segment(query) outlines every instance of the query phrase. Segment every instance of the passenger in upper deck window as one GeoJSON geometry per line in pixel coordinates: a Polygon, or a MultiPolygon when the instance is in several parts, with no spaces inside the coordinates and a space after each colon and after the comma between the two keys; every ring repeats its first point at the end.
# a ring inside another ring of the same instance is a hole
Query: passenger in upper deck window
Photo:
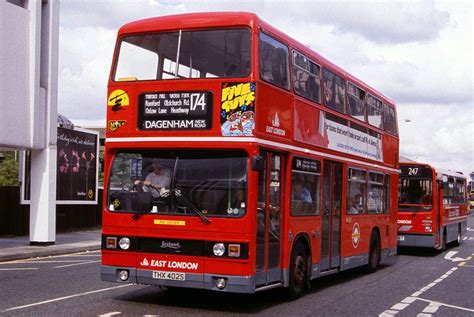
{"type": "Polygon", "coordinates": [[[333,88],[334,88],[333,84],[333,80],[324,80],[323,86],[324,88],[325,105],[329,107],[330,108],[335,108],[334,100],[333,96],[334,94],[333,88]]]}

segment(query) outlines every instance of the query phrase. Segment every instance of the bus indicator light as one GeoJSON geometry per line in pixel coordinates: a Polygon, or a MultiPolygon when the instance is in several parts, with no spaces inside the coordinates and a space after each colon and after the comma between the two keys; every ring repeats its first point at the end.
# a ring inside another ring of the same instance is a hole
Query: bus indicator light
{"type": "Polygon", "coordinates": [[[107,237],[106,240],[106,245],[107,249],[116,249],[117,245],[117,238],[115,237],[107,237]]]}
{"type": "Polygon", "coordinates": [[[228,256],[231,257],[240,257],[240,245],[238,244],[229,244],[228,249],[228,256]]]}

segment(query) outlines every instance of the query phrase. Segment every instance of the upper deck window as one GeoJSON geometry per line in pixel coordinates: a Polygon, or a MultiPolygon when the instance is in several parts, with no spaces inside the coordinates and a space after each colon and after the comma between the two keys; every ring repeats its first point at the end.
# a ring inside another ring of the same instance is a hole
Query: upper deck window
{"type": "Polygon", "coordinates": [[[259,54],[260,52],[260,75],[263,80],[282,88],[289,89],[289,51],[287,46],[282,43],[263,33],[260,33],[259,54]]]}
{"type": "Polygon", "coordinates": [[[322,73],[323,77],[323,82],[324,102],[325,106],[329,108],[333,109],[344,114],[345,110],[345,90],[344,79],[341,77],[336,75],[327,69],[323,69],[322,73]]]}
{"type": "Polygon", "coordinates": [[[368,94],[367,102],[367,106],[368,114],[367,112],[368,119],[368,123],[378,128],[382,129],[383,125],[383,121],[382,119],[383,115],[383,111],[382,102],[370,94],[368,94]]]}
{"type": "Polygon", "coordinates": [[[316,102],[319,103],[320,101],[320,66],[315,63],[311,60],[305,56],[293,50],[293,77],[294,89],[295,93],[301,96],[316,102]]]}
{"type": "Polygon", "coordinates": [[[387,104],[384,104],[384,112],[383,117],[384,115],[384,121],[383,123],[385,131],[386,131],[391,134],[396,135],[397,135],[396,125],[395,114],[395,108],[387,104]]]}
{"type": "Polygon", "coordinates": [[[182,31],[177,32],[127,36],[122,38],[119,45],[119,51],[113,77],[115,81],[148,80],[177,79],[187,78],[244,77],[250,75],[251,47],[251,40],[250,31],[246,29],[228,29],[220,30],[182,31]]]}
{"type": "Polygon", "coordinates": [[[366,108],[364,103],[365,99],[365,91],[361,89],[355,85],[348,81],[348,109],[349,115],[361,121],[365,121],[366,108]]]}

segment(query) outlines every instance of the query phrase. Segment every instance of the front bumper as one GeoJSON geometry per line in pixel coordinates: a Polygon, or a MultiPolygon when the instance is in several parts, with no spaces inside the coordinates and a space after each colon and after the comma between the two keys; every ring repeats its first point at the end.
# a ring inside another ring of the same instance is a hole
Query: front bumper
{"type": "Polygon", "coordinates": [[[165,286],[202,289],[220,291],[220,292],[243,293],[255,293],[255,280],[254,276],[233,276],[214,274],[206,274],[186,273],[186,280],[184,281],[166,280],[153,278],[153,270],[144,270],[131,267],[123,267],[109,266],[101,265],[101,281],[120,283],[130,283],[165,286]],[[128,270],[129,274],[129,278],[125,281],[120,280],[118,276],[119,270],[128,270]],[[223,290],[216,287],[216,280],[220,278],[226,279],[226,286],[223,290]]]}

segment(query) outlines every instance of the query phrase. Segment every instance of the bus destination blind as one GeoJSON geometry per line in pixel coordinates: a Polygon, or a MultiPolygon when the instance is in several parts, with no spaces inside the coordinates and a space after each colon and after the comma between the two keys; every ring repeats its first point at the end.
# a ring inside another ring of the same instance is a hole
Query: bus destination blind
{"type": "Polygon", "coordinates": [[[211,129],[212,125],[212,92],[156,92],[154,93],[144,93],[139,96],[138,111],[138,128],[141,130],[200,130],[211,129]]]}

